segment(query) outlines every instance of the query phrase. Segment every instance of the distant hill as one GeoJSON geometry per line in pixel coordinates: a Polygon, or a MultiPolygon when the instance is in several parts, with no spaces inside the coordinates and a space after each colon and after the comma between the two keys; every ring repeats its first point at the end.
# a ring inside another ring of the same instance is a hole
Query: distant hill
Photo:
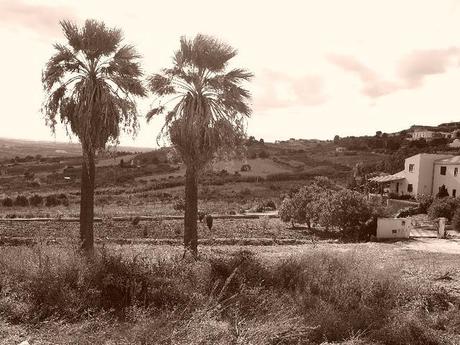
{"type": "MultiPolygon", "coordinates": [[[[44,157],[58,157],[81,156],[81,147],[79,143],[52,142],[53,141],[33,141],[16,139],[0,138],[0,160],[9,159],[18,156],[20,157],[40,155],[44,157]]],[[[151,151],[153,148],[143,148],[119,146],[115,151],[142,152],[151,151]]]]}

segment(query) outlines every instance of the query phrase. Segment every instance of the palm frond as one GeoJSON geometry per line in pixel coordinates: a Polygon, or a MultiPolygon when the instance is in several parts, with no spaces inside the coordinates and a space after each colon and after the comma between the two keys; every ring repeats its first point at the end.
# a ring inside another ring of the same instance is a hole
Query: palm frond
{"type": "Polygon", "coordinates": [[[251,94],[243,85],[254,76],[246,70],[238,68],[226,71],[227,64],[236,54],[236,50],[212,37],[204,35],[198,35],[193,39],[181,37],[179,50],[175,52],[173,59],[173,66],[162,70],[160,74],[155,74],[148,78],[149,90],[159,97],[162,107],[153,109],[149,119],[159,113],[166,113],[164,124],[159,136],[167,135],[172,143],[186,163],[200,167],[210,160],[216,152],[226,145],[236,145],[242,142],[238,138],[244,137],[244,123],[243,119],[251,114],[250,101],[251,94]],[[169,103],[173,104],[171,110],[167,110],[169,103]]]}
{"type": "Polygon", "coordinates": [[[146,115],[146,119],[148,123],[149,122],[153,119],[152,118],[163,113],[165,109],[163,106],[159,106],[161,107],[154,108],[149,111],[146,115]]]}
{"type": "Polygon", "coordinates": [[[117,142],[121,130],[135,134],[138,128],[137,111],[134,95],[142,97],[146,95],[146,90],[141,79],[142,73],[138,60],[140,56],[136,52],[133,46],[127,45],[120,46],[122,38],[121,31],[116,28],[107,28],[104,23],[91,20],[87,20],[82,28],[78,28],[74,23],[66,21],[60,23],[69,45],[55,44],[56,54],[51,57],[47,64],[43,73],[42,80],[43,85],[48,94],[42,110],[48,123],[53,130],[59,119],[65,125],[67,130],[77,135],[85,149],[93,151],[105,147],[107,142],[117,142]]]}

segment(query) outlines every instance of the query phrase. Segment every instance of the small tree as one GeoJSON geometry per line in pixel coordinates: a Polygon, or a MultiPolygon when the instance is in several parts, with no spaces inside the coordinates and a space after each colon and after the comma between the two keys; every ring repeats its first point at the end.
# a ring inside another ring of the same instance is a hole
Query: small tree
{"type": "Polygon", "coordinates": [[[343,232],[352,232],[360,228],[372,215],[372,207],[362,194],[350,190],[344,189],[336,192],[330,197],[330,201],[322,206],[329,216],[322,221],[326,221],[328,225],[334,226],[338,228],[343,232]]]}
{"type": "Polygon", "coordinates": [[[460,203],[459,199],[448,197],[442,198],[436,198],[428,208],[428,215],[431,219],[435,219],[440,217],[444,217],[451,220],[454,214],[456,209],[458,208],[460,203]]]}
{"type": "Polygon", "coordinates": [[[444,198],[449,196],[448,190],[447,189],[445,185],[442,185],[439,189],[438,193],[436,195],[437,198],[444,198]]]}
{"type": "Polygon", "coordinates": [[[282,221],[286,223],[290,222],[293,228],[294,228],[295,224],[294,225],[293,210],[293,203],[291,198],[287,197],[286,196],[279,207],[278,214],[281,220],[282,221]]]}

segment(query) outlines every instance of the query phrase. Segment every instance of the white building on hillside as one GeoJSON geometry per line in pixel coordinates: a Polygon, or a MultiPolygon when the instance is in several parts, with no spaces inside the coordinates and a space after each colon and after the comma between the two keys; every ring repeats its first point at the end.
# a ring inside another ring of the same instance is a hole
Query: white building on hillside
{"type": "Polygon", "coordinates": [[[392,175],[374,177],[369,180],[385,185],[390,193],[395,193],[401,195],[414,195],[423,194],[436,195],[441,187],[445,186],[450,196],[460,196],[460,156],[436,154],[428,154],[422,153],[405,159],[405,165],[404,170],[392,175]]]}

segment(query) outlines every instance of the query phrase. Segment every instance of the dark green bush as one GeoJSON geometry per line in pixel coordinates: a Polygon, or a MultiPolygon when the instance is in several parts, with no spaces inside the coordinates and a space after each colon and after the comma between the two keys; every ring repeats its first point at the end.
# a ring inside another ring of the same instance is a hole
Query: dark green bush
{"type": "Polygon", "coordinates": [[[435,199],[428,209],[428,215],[431,219],[435,219],[440,217],[444,217],[451,221],[455,211],[458,207],[460,203],[458,199],[449,197],[445,198],[439,198],[435,199]]]}
{"type": "Polygon", "coordinates": [[[13,205],[13,200],[11,198],[7,197],[2,200],[2,206],[7,207],[12,207],[13,205]]]}
{"type": "Polygon", "coordinates": [[[26,196],[22,195],[18,195],[14,201],[14,206],[26,207],[29,206],[29,201],[26,196]]]}
{"type": "Polygon", "coordinates": [[[455,211],[452,219],[452,223],[453,227],[456,231],[460,231],[460,208],[457,208],[455,211]]]}
{"type": "Polygon", "coordinates": [[[60,203],[60,202],[57,196],[53,194],[51,195],[47,195],[45,199],[45,206],[50,207],[58,206],[60,203]]]}
{"type": "Polygon", "coordinates": [[[32,206],[39,206],[43,204],[43,197],[41,195],[35,194],[29,198],[29,204],[32,206]]]}
{"type": "Polygon", "coordinates": [[[416,200],[419,204],[419,209],[420,213],[424,213],[425,215],[428,211],[429,206],[430,207],[433,202],[434,198],[430,195],[426,195],[424,194],[422,195],[417,195],[416,200]]]}
{"type": "Polygon", "coordinates": [[[231,255],[230,258],[212,258],[210,261],[211,266],[210,277],[210,282],[213,282],[208,288],[221,292],[221,298],[227,298],[239,292],[243,286],[248,286],[253,287],[262,285],[265,279],[269,277],[269,273],[251,251],[241,250],[231,255]]]}
{"type": "Polygon", "coordinates": [[[177,200],[173,205],[174,210],[180,211],[184,211],[185,209],[185,200],[181,198],[177,200]]]}

